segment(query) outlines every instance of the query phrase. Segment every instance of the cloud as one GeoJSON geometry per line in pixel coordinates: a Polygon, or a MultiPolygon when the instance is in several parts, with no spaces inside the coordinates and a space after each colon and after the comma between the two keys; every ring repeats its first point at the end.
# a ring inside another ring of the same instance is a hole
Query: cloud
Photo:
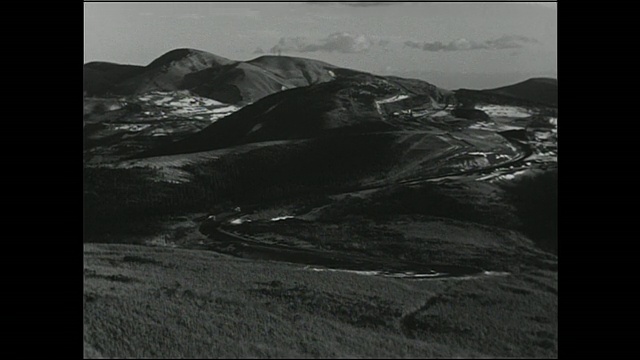
{"type": "Polygon", "coordinates": [[[346,2],[341,2],[319,1],[311,2],[307,2],[308,4],[317,5],[324,5],[339,4],[354,7],[363,7],[382,6],[386,6],[405,3],[406,2],[394,1],[390,1],[370,2],[366,1],[346,2]]]}
{"type": "Polygon", "coordinates": [[[494,40],[490,40],[485,42],[488,47],[492,49],[509,49],[520,48],[527,44],[539,44],[539,41],[533,38],[523,36],[511,35],[506,35],[494,40]]]}
{"type": "Polygon", "coordinates": [[[516,35],[506,35],[499,38],[491,40],[487,40],[482,42],[470,41],[464,38],[452,41],[445,44],[439,41],[428,43],[429,42],[421,43],[411,41],[407,41],[404,43],[407,47],[419,49],[426,51],[436,52],[441,51],[458,51],[479,50],[483,49],[488,50],[517,49],[524,47],[527,44],[537,44],[540,42],[533,38],[516,35]]]}
{"type": "Polygon", "coordinates": [[[363,53],[368,51],[376,44],[372,39],[364,35],[355,35],[347,33],[334,33],[325,38],[315,42],[309,42],[305,37],[297,37],[281,38],[279,42],[275,46],[270,49],[270,53],[289,52],[298,52],[302,53],[309,52],[327,52],[350,53],[363,53]]]}

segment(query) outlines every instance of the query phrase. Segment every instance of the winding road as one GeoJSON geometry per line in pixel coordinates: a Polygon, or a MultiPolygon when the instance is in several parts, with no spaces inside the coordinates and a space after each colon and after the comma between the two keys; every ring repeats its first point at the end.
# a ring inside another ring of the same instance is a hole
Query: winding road
{"type": "Polygon", "coordinates": [[[460,277],[488,274],[483,269],[467,266],[436,264],[427,264],[405,261],[373,258],[365,255],[306,249],[277,245],[266,244],[236,233],[229,232],[219,227],[209,236],[215,241],[207,244],[207,248],[214,251],[249,259],[276,261],[307,265],[305,269],[312,271],[336,271],[349,272],[364,275],[371,275],[409,279],[430,279],[460,277]]]}

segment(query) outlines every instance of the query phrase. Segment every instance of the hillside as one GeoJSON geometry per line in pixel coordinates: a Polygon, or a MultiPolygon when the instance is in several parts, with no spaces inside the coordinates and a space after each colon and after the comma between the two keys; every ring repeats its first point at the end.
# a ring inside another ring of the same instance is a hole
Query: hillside
{"type": "Polygon", "coordinates": [[[533,78],[516,84],[493,89],[481,90],[460,89],[455,92],[460,97],[477,99],[485,102],[509,102],[521,105],[540,105],[554,107],[558,107],[558,90],[557,79],[547,78],[533,78]]]}
{"type": "Polygon", "coordinates": [[[346,134],[406,130],[416,125],[392,114],[395,103],[404,104],[400,108],[419,106],[426,110],[435,108],[439,104],[448,102],[451,97],[449,93],[425,82],[396,78],[388,79],[364,73],[353,73],[336,68],[337,80],[279,92],[269,96],[211,125],[202,131],[186,139],[141,155],[153,156],[213,150],[237,145],[257,142],[311,138],[331,134],[346,134]]]}
{"type": "Polygon", "coordinates": [[[485,276],[463,281],[414,281],[341,272],[315,271],[297,264],[237,259],[211,251],[158,248],[124,245],[84,244],[84,344],[85,358],[445,358],[552,358],[557,354],[557,274],[546,272],[508,276],[485,276]]]}
{"type": "Polygon", "coordinates": [[[533,78],[517,84],[484,91],[495,94],[502,95],[514,98],[532,101],[552,106],[557,106],[558,102],[558,84],[557,79],[547,78],[533,78]]]}
{"type": "Polygon", "coordinates": [[[273,74],[278,78],[284,80],[293,87],[306,86],[322,82],[331,81],[335,76],[331,70],[337,69],[337,67],[324,62],[309,59],[283,56],[262,56],[247,62],[247,63],[265,70],[273,74]]]}
{"type": "Polygon", "coordinates": [[[103,62],[91,62],[84,65],[83,70],[83,89],[88,95],[103,94],[112,91],[113,87],[119,82],[130,77],[137,75],[144,71],[144,67],[133,65],[125,65],[103,62]]]}
{"type": "Polygon", "coordinates": [[[307,59],[300,59],[281,57],[275,61],[267,61],[255,60],[248,62],[240,62],[217,68],[213,67],[186,75],[181,85],[183,89],[190,89],[193,93],[206,97],[229,103],[251,103],[274,93],[289,89],[330,81],[336,79],[330,72],[333,66],[307,59]]]}
{"type": "Polygon", "coordinates": [[[172,91],[181,89],[180,85],[185,75],[209,68],[223,66],[232,63],[231,60],[202,51],[190,49],[179,49],[168,52],[146,66],[144,71],[138,75],[127,79],[117,84],[114,91],[119,94],[124,94],[143,93],[151,91],[172,91]]]}

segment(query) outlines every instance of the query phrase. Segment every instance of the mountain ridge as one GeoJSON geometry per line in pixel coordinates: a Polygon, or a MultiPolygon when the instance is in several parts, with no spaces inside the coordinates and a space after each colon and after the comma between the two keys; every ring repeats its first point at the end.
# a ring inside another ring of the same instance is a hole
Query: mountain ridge
{"type": "Polygon", "coordinates": [[[172,50],[162,55],[145,66],[120,64],[101,62],[92,62],[84,64],[84,91],[88,96],[115,95],[128,95],[139,94],[151,91],[167,91],[188,90],[198,95],[229,103],[252,103],[266,96],[285,89],[329,81],[335,79],[332,70],[339,67],[323,62],[311,59],[288,57],[263,56],[246,61],[235,61],[207,52],[194,49],[183,48],[172,50]]]}

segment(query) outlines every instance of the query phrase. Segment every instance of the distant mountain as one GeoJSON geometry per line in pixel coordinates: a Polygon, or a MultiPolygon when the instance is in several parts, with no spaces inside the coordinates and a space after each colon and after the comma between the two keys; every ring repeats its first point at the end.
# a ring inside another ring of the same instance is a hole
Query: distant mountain
{"type": "Polygon", "coordinates": [[[92,62],[84,65],[83,70],[83,87],[85,91],[90,94],[101,94],[112,90],[117,83],[126,79],[137,75],[143,72],[145,68],[143,66],[129,65],[125,65],[103,62],[92,62]]]}
{"type": "Polygon", "coordinates": [[[287,89],[335,80],[334,66],[320,61],[290,57],[264,56],[246,62],[234,61],[202,51],[190,49],[176,49],[162,56],[144,67],[112,64],[106,70],[104,65],[98,66],[94,63],[84,64],[84,90],[89,95],[103,95],[109,93],[119,95],[141,94],[151,91],[165,91],[188,90],[198,95],[227,103],[242,104],[252,103],[268,95],[287,89]]]}
{"type": "Polygon", "coordinates": [[[264,56],[247,62],[236,62],[225,66],[208,68],[204,70],[186,75],[182,83],[181,88],[190,90],[197,95],[228,103],[251,103],[271,94],[288,89],[330,81],[335,78],[335,66],[314,60],[289,57],[264,56]]]}
{"type": "Polygon", "coordinates": [[[492,101],[517,101],[524,102],[528,104],[535,104],[556,107],[558,106],[558,86],[557,79],[549,78],[534,78],[512,85],[493,89],[481,90],[477,90],[461,89],[456,91],[456,94],[462,97],[467,96],[472,96],[481,99],[492,101]]]}
{"type": "Polygon", "coordinates": [[[263,56],[247,62],[247,63],[263,69],[273,74],[280,79],[285,80],[294,87],[307,86],[309,85],[332,80],[335,76],[331,70],[338,68],[337,67],[327,63],[320,61],[302,58],[282,56],[263,56]]]}
{"type": "Polygon", "coordinates": [[[558,102],[558,84],[557,79],[549,78],[533,78],[517,84],[489,90],[485,90],[485,92],[536,102],[550,105],[557,106],[558,102]]]}
{"type": "Polygon", "coordinates": [[[190,49],[178,49],[169,52],[158,58],[145,67],[143,71],[135,76],[126,79],[117,84],[113,91],[113,93],[127,95],[137,93],[137,94],[152,91],[173,91],[182,89],[181,83],[185,75],[209,68],[215,68],[234,63],[231,60],[202,51],[190,49]]]}

